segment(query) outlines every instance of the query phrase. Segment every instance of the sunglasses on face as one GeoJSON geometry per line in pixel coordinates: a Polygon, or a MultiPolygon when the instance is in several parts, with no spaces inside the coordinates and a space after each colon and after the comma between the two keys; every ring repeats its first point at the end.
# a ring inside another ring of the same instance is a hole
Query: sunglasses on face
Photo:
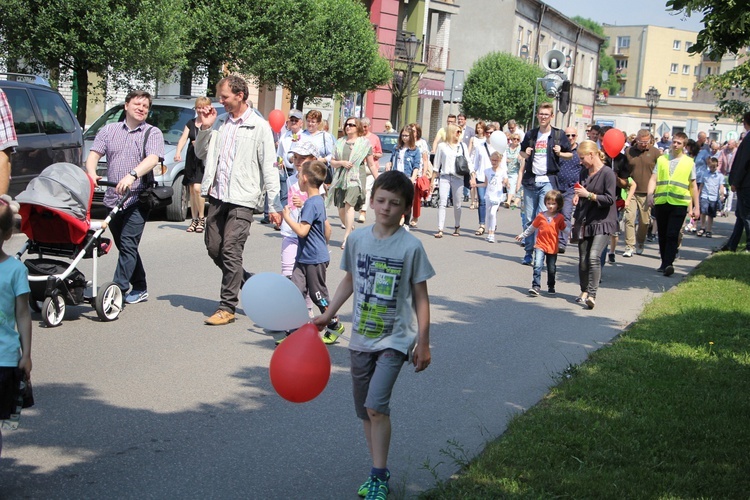
{"type": "Polygon", "coordinates": [[[574,134],[566,134],[567,137],[575,137],[578,135],[574,134]]]}
{"type": "Polygon", "coordinates": [[[356,124],[354,123],[347,123],[346,122],[345,127],[356,127],[356,124]]]}

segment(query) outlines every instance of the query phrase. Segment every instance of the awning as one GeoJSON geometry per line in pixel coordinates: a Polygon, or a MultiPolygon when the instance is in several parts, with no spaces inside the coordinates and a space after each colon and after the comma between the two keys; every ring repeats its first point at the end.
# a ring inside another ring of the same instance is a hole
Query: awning
{"type": "Polygon", "coordinates": [[[419,82],[419,98],[424,99],[442,99],[445,85],[444,81],[431,79],[423,78],[419,82]]]}

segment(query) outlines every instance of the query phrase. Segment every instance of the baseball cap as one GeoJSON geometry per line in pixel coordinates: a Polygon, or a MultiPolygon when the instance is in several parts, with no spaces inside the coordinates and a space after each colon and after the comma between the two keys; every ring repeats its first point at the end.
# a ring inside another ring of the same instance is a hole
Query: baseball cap
{"type": "Polygon", "coordinates": [[[292,145],[290,153],[294,153],[298,154],[302,156],[308,156],[317,157],[319,152],[317,147],[310,141],[306,140],[300,140],[292,145]]]}
{"type": "Polygon", "coordinates": [[[294,109],[296,110],[291,110],[289,114],[289,118],[295,118],[299,120],[302,120],[303,116],[302,112],[298,110],[294,109]]]}

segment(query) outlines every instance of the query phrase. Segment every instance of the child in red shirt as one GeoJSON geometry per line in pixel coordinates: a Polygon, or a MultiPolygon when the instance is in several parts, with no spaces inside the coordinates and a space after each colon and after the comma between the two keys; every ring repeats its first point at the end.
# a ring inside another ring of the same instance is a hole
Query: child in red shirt
{"type": "Polygon", "coordinates": [[[563,205],[563,195],[558,191],[552,190],[546,193],[544,200],[547,210],[538,214],[530,226],[521,234],[516,237],[516,241],[522,241],[537,230],[539,230],[534,247],[533,270],[532,286],[529,290],[529,296],[540,296],[541,271],[546,257],[548,290],[549,294],[555,294],[556,272],[556,264],[558,249],[559,234],[566,226],[563,215],[559,212],[563,205]]]}

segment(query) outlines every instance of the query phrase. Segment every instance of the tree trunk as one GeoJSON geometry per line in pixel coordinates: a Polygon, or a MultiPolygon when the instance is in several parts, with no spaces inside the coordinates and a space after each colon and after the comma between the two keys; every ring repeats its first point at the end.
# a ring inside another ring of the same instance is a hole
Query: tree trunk
{"type": "Polygon", "coordinates": [[[76,81],[78,89],[78,104],[76,112],[76,116],[81,127],[84,128],[86,124],[86,119],[88,95],[88,87],[89,83],[88,70],[81,68],[76,68],[75,73],[76,81]]]}
{"type": "Polygon", "coordinates": [[[302,111],[303,110],[304,102],[307,96],[303,95],[299,95],[297,98],[295,109],[302,111]]]}

